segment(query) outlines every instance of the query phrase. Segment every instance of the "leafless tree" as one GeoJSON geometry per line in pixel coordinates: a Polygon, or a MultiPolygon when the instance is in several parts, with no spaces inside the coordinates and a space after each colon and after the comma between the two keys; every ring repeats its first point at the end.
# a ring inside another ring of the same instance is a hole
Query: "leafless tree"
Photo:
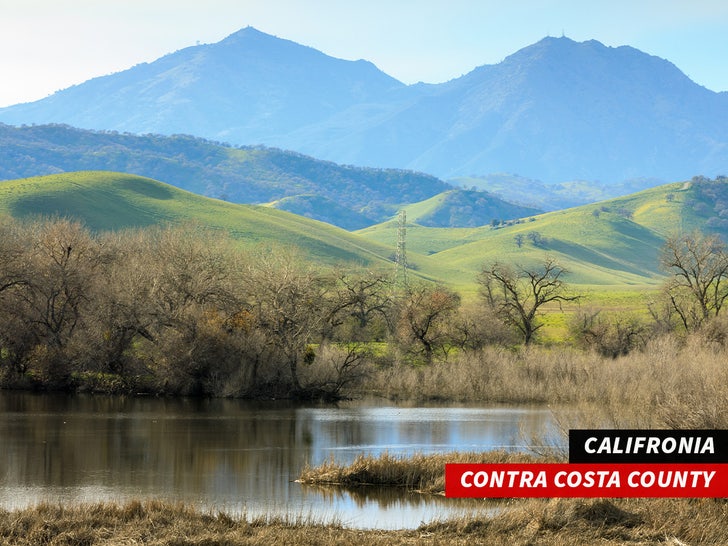
{"type": "Polygon", "coordinates": [[[311,351],[311,344],[320,341],[324,330],[327,302],[327,294],[331,286],[322,275],[310,267],[305,266],[295,255],[283,249],[278,249],[274,252],[262,251],[248,265],[247,273],[248,295],[253,315],[256,317],[257,325],[265,334],[287,367],[292,387],[296,391],[302,390],[297,366],[303,363],[312,361],[315,355],[311,351]]]}
{"type": "Polygon", "coordinates": [[[517,329],[522,336],[525,344],[529,344],[533,341],[535,333],[544,325],[538,321],[544,305],[554,302],[559,303],[578,300],[580,296],[567,294],[567,287],[562,277],[567,271],[556,263],[555,258],[547,257],[539,268],[529,268],[509,265],[498,262],[486,264],[478,278],[478,282],[481,286],[481,295],[488,306],[496,310],[501,320],[517,329]]]}
{"type": "Polygon", "coordinates": [[[664,285],[664,293],[671,309],[678,317],[685,330],[693,330],[701,326],[706,320],[719,314],[728,296],[728,251],[725,244],[715,235],[704,235],[698,232],[687,235],[669,237],[663,247],[660,259],[660,266],[671,275],[664,285]]]}
{"type": "Polygon", "coordinates": [[[446,354],[453,337],[451,330],[451,320],[459,309],[460,299],[456,293],[444,286],[421,283],[409,285],[400,302],[399,319],[399,335],[404,344],[412,346],[414,352],[422,354],[426,363],[430,363],[437,352],[446,354]]]}
{"type": "Polygon", "coordinates": [[[351,327],[347,329],[344,335],[348,336],[347,341],[355,341],[361,338],[367,338],[372,323],[384,323],[388,320],[393,303],[391,295],[391,282],[386,274],[373,271],[361,273],[352,273],[340,270],[332,279],[333,287],[329,295],[328,324],[329,330],[326,337],[332,337],[333,330],[340,329],[350,321],[351,327]]]}

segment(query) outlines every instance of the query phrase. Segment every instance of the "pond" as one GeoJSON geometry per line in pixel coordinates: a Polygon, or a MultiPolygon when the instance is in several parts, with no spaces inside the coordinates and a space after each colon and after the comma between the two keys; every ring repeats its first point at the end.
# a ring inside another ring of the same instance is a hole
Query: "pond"
{"type": "Polygon", "coordinates": [[[359,528],[411,528],[426,522],[493,508],[498,504],[434,497],[399,491],[369,489],[352,493],[333,488],[307,486],[294,482],[305,464],[316,465],[332,457],[338,462],[349,463],[359,454],[404,454],[501,449],[526,450],[529,438],[553,434],[553,418],[547,409],[535,407],[411,406],[372,400],[341,403],[335,406],[301,406],[283,402],[257,403],[228,400],[172,399],[87,396],[63,396],[0,392],[0,507],[18,508],[44,501],[70,503],[156,498],[183,502],[201,509],[254,517],[260,515],[298,517],[359,528]]]}

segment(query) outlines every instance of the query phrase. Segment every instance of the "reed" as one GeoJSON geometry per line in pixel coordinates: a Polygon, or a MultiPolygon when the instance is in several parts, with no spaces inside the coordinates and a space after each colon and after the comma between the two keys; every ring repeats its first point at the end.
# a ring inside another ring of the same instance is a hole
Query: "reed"
{"type": "Polygon", "coordinates": [[[418,367],[402,365],[379,369],[371,380],[371,391],[392,399],[406,399],[423,401],[472,402],[518,404],[548,404],[565,427],[584,426],[619,428],[728,428],[728,348],[696,336],[683,342],[671,337],[657,338],[648,342],[644,349],[614,359],[592,352],[563,347],[533,347],[517,350],[489,347],[480,351],[463,353],[446,361],[418,367]]]}
{"type": "Polygon", "coordinates": [[[462,452],[438,454],[417,454],[405,457],[385,453],[378,456],[360,455],[351,464],[345,465],[340,464],[331,459],[316,467],[305,466],[298,480],[303,484],[334,485],[349,487],[358,487],[370,485],[400,487],[416,491],[438,494],[444,494],[444,464],[449,463],[475,463],[480,464],[513,462],[536,462],[536,457],[530,454],[501,451],[479,452],[462,452]]]}
{"type": "Polygon", "coordinates": [[[631,543],[643,545],[728,544],[728,502],[723,500],[627,499],[552,499],[513,501],[508,509],[490,518],[467,518],[424,525],[415,530],[387,531],[349,529],[335,524],[327,525],[301,520],[236,518],[221,513],[215,514],[198,511],[183,505],[152,501],[134,501],[124,504],[109,503],[68,506],[45,504],[13,511],[0,511],[0,543],[11,546],[62,545],[221,545],[286,544],[327,546],[337,544],[358,546],[403,545],[467,544],[554,545],[592,544],[613,545],[631,543]]]}

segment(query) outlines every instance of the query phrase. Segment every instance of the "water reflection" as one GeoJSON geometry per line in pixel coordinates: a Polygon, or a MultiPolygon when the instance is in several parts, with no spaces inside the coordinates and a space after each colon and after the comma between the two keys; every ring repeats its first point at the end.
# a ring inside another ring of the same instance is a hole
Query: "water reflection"
{"type": "Polygon", "coordinates": [[[284,403],[250,403],[226,400],[177,400],[113,397],[36,395],[24,393],[0,393],[0,503],[5,507],[22,506],[40,501],[71,502],[157,498],[181,501],[204,508],[254,516],[266,514],[310,517],[321,522],[332,518],[357,527],[411,527],[425,521],[493,507],[482,502],[454,502],[450,499],[374,489],[351,491],[305,486],[293,482],[306,462],[315,465],[331,457],[340,462],[351,462],[359,453],[376,454],[386,451],[401,454],[524,447],[523,438],[541,434],[551,426],[550,413],[541,409],[502,409],[466,407],[415,408],[360,402],[334,407],[302,407],[284,403]]]}

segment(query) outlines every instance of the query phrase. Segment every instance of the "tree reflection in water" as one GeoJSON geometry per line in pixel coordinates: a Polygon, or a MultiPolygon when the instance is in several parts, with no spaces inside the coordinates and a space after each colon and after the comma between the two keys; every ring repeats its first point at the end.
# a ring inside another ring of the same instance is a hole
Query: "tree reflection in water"
{"type": "Polygon", "coordinates": [[[294,482],[305,464],[316,465],[333,456],[338,462],[347,463],[360,454],[434,452],[485,450],[503,446],[517,448],[523,438],[551,428],[550,412],[539,408],[501,409],[469,407],[420,408],[378,405],[365,402],[345,404],[339,407],[294,405],[287,403],[252,403],[230,400],[174,399],[89,396],[63,396],[5,392],[0,393],[0,504],[7,509],[43,501],[57,502],[122,501],[137,498],[157,498],[183,502],[199,507],[253,516],[265,514],[302,516],[324,521],[330,518],[358,527],[407,527],[471,510],[473,506],[488,511],[497,506],[374,488],[351,490],[305,486],[294,482]]]}

